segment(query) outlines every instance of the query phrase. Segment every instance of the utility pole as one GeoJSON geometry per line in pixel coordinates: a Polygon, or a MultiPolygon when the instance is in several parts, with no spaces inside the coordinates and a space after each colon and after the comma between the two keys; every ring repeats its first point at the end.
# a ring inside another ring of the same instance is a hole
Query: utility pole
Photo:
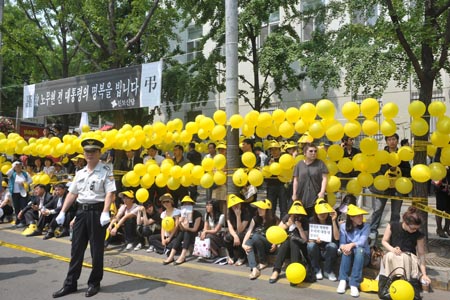
{"type": "MultiPolygon", "coordinates": [[[[3,113],[2,112],[2,96],[3,90],[2,92],[3,87],[2,82],[3,64],[3,59],[1,54],[0,55],[0,117],[3,113]]],[[[3,16],[4,4],[4,0],[0,0],[0,25],[3,25],[3,16]]],[[[0,53],[1,53],[2,47],[2,31],[0,31],[0,53]]]]}
{"type": "MultiPolygon", "coordinates": [[[[226,58],[226,114],[228,118],[235,114],[239,114],[238,95],[238,0],[225,0],[226,36],[225,46],[226,58]]],[[[227,164],[228,166],[227,193],[239,194],[238,188],[234,185],[230,175],[239,167],[240,156],[239,155],[239,130],[228,126],[227,139],[227,164]]]]}

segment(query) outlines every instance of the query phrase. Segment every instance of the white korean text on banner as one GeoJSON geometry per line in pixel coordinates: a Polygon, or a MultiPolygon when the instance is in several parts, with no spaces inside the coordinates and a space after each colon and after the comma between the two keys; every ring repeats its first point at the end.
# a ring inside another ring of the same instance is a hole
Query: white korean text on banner
{"type": "Polygon", "coordinates": [[[162,61],[151,63],[79,76],[24,86],[23,107],[23,118],[69,114],[80,112],[87,112],[111,110],[118,110],[143,107],[152,107],[160,105],[162,78],[162,61]]]}

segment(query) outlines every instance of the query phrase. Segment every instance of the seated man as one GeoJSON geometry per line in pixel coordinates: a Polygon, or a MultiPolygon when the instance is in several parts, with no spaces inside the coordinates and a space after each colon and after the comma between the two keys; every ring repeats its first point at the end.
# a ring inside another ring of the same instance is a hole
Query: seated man
{"type": "Polygon", "coordinates": [[[1,223],[5,222],[3,221],[10,222],[13,220],[13,213],[12,198],[11,194],[8,189],[8,184],[4,181],[2,181],[2,185],[3,189],[0,193],[1,194],[0,199],[0,223],[1,223]]]}
{"type": "Polygon", "coordinates": [[[109,231],[111,236],[115,236],[119,228],[123,226],[124,235],[126,243],[126,250],[130,250],[136,245],[137,239],[137,227],[136,218],[139,208],[139,207],[134,201],[134,192],[131,190],[120,192],[119,197],[123,199],[124,204],[120,206],[120,207],[117,213],[111,221],[108,227],[107,231],[109,231]]]}
{"type": "MultiPolygon", "coordinates": [[[[40,218],[38,224],[38,229],[42,224],[49,223],[49,228],[47,233],[43,239],[46,240],[51,238],[55,236],[55,231],[58,226],[56,221],[56,217],[61,210],[65,199],[66,193],[66,189],[64,183],[58,183],[54,185],[54,191],[52,200],[41,210],[40,218]]],[[[58,238],[70,235],[69,234],[69,223],[70,219],[67,217],[62,227],[61,231],[56,237],[58,238]]]]}
{"type": "Polygon", "coordinates": [[[43,184],[37,184],[33,190],[33,195],[30,201],[26,207],[19,212],[18,217],[20,220],[25,219],[25,223],[28,225],[32,224],[37,225],[32,233],[24,234],[27,236],[34,236],[41,235],[44,227],[47,223],[45,217],[39,224],[38,222],[40,215],[40,211],[52,200],[52,196],[46,191],[46,186],[43,184]]]}

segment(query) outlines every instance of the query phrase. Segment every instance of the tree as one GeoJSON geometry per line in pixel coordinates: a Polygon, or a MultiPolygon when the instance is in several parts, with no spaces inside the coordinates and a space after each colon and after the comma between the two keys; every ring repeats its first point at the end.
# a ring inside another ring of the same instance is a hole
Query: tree
{"type": "MultiPolygon", "coordinates": [[[[354,96],[359,93],[375,96],[381,96],[390,80],[396,81],[398,86],[406,88],[411,78],[418,90],[420,100],[427,106],[431,103],[433,87],[441,85],[441,76],[443,72],[450,72],[448,59],[450,36],[450,0],[405,1],[379,0],[329,0],[325,6],[319,1],[308,1],[315,3],[298,15],[299,19],[303,21],[316,17],[322,22],[315,31],[311,40],[302,44],[300,62],[312,84],[316,87],[322,86],[325,96],[331,88],[341,87],[341,75],[340,70],[344,70],[342,83],[345,87],[346,93],[354,96]],[[341,21],[338,26],[332,27],[337,21],[341,21]]],[[[427,189],[426,184],[415,183],[413,193],[415,197],[427,198],[427,189]]],[[[414,164],[426,163],[426,151],[419,147],[415,153],[414,164]]],[[[428,142],[429,134],[423,136],[415,136],[415,143],[428,142]]],[[[429,115],[426,119],[429,125],[429,115]]],[[[425,231],[428,224],[424,224],[425,231]]]]}
{"type": "MultiPolygon", "coordinates": [[[[239,2],[239,62],[250,66],[252,75],[250,78],[240,73],[240,79],[246,88],[240,89],[239,96],[255,110],[259,111],[268,106],[277,98],[281,100],[282,92],[300,89],[300,83],[304,76],[294,68],[293,64],[297,61],[300,39],[291,25],[292,17],[298,6],[298,1],[294,0],[289,1],[269,0],[271,1],[249,0],[239,2]],[[280,8],[287,14],[281,21],[279,17],[280,8]],[[272,18],[280,22],[269,23],[272,18]]],[[[212,41],[215,45],[212,56],[206,57],[198,56],[205,61],[210,61],[209,66],[216,69],[218,63],[224,63],[222,55],[217,55],[224,46],[225,38],[225,15],[223,1],[208,1],[178,0],[177,3],[183,11],[187,24],[192,20],[198,25],[202,26],[208,24],[210,29],[202,38],[198,50],[202,50],[207,41],[212,41]]],[[[223,90],[223,81],[213,86],[219,90],[223,90]]],[[[197,68],[194,72],[201,72],[207,70],[197,68]]]]}

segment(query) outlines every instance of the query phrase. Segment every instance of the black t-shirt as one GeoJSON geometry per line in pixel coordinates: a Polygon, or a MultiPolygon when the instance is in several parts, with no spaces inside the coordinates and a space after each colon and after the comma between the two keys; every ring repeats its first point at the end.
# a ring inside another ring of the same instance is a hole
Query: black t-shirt
{"type": "MultiPolygon", "coordinates": [[[[294,222],[297,220],[299,220],[304,231],[308,231],[309,229],[309,224],[307,216],[294,215],[294,222]]],[[[288,227],[288,233],[293,233],[299,236],[300,236],[300,234],[297,227],[296,227],[292,230],[291,231],[288,227]]],[[[282,221],[284,224],[288,224],[289,219],[290,215],[288,214],[287,214],[282,218],[282,221]]]]}
{"type": "Polygon", "coordinates": [[[265,234],[266,230],[270,227],[274,225],[277,225],[277,221],[275,217],[269,222],[264,222],[263,218],[259,216],[254,216],[253,219],[255,223],[253,230],[254,233],[260,232],[259,233],[265,234]]]}
{"type": "MultiPolygon", "coordinates": [[[[248,210],[244,208],[241,205],[241,222],[248,221],[247,228],[249,225],[251,220],[251,216],[248,211],[248,210]]],[[[229,213],[228,214],[228,219],[236,232],[237,230],[237,223],[236,214],[235,216],[234,212],[231,212],[229,213]]],[[[230,211],[232,210],[231,208],[230,211]]]]}
{"type": "Polygon", "coordinates": [[[408,252],[412,253],[416,255],[416,250],[417,240],[425,238],[423,232],[417,231],[411,233],[407,231],[402,228],[402,223],[398,222],[391,222],[390,224],[392,233],[389,242],[392,247],[399,247],[402,252],[408,252]]]}

